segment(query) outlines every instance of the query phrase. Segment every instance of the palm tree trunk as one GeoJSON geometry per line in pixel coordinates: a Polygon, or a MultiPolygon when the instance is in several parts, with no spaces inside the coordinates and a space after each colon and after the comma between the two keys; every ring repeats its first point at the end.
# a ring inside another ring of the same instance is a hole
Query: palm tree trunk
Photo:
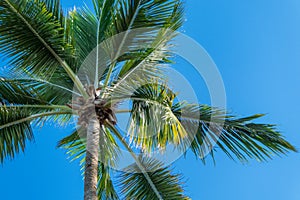
{"type": "Polygon", "coordinates": [[[98,120],[96,116],[94,117],[93,117],[89,120],[89,124],[87,130],[87,135],[86,156],[85,172],[84,185],[84,200],[97,200],[97,187],[98,165],[98,157],[99,141],[99,137],[100,125],[98,120]]]}

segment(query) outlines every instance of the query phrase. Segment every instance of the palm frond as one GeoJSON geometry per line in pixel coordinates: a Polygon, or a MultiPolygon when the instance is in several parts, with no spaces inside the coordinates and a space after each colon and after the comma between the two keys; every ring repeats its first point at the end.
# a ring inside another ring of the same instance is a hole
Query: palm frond
{"type": "MultiPolygon", "coordinates": [[[[88,7],[84,7],[79,9],[72,14],[71,18],[73,22],[73,31],[74,29],[73,35],[76,42],[75,45],[76,50],[76,54],[78,57],[78,65],[80,66],[83,62],[88,56],[96,48],[98,44],[107,39],[106,33],[111,22],[112,12],[116,0],[104,0],[106,1],[98,0],[93,0],[94,6],[95,4],[95,8],[96,16],[88,7]]],[[[96,65],[96,54],[93,61],[96,65]]]]}
{"type": "Polygon", "coordinates": [[[121,3],[116,14],[113,32],[112,35],[119,34],[112,42],[110,48],[115,50],[111,56],[112,58],[112,63],[105,81],[105,83],[111,81],[115,81],[114,88],[118,86],[126,85],[126,79],[131,81],[131,82],[141,75],[140,79],[160,77],[159,76],[163,64],[168,63],[168,59],[171,55],[169,50],[170,44],[169,45],[170,40],[176,36],[175,30],[176,30],[182,25],[182,6],[180,1],[176,0],[149,1],[137,0],[135,1],[125,1],[121,3]],[[114,61],[125,62],[119,68],[114,61]],[[118,67],[118,72],[111,78],[111,73],[118,67]]]}
{"type": "Polygon", "coordinates": [[[95,88],[98,88],[97,81],[93,80],[96,79],[99,81],[99,77],[105,76],[109,59],[104,51],[98,46],[102,41],[106,39],[106,32],[111,21],[111,14],[114,2],[114,0],[98,1],[94,1],[95,4],[96,14],[87,7],[80,8],[70,12],[68,19],[70,21],[72,28],[72,37],[74,40],[73,44],[75,48],[76,62],[76,70],[79,77],[82,82],[89,84],[96,83],[95,88]]]}
{"type": "Polygon", "coordinates": [[[178,0],[123,0],[125,1],[120,1],[116,8],[118,10],[115,14],[114,20],[114,35],[131,29],[144,28],[164,28],[169,27],[175,30],[181,26],[182,22],[181,17],[175,21],[171,21],[170,18],[174,13],[174,10],[178,9],[179,6],[181,6],[181,2],[178,0]]]}
{"type": "MultiPolygon", "coordinates": [[[[20,152],[25,150],[25,146],[27,141],[32,141],[34,137],[33,136],[32,130],[29,122],[27,121],[28,122],[20,123],[17,125],[7,128],[0,129],[0,162],[3,163],[5,158],[14,158],[16,154],[20,152]]],[[[19,120],[23,118],[28,117],[28,114],[20,111],[14,110],[8,110],[4,107],[0,107],[0,121],[1,125],[13,122],[19,120]]]]}
{"type": "Polygon", "coordinates": [[[114,80],[117,81],[121,78],[124,83],[123,79],[130,78],[130,74],[144,74],[152,77],[156,75],[159,68],[154,65],[165,63],[170,53],[166,51],[168,44],[166,43],[176,35],[167,28],[175,30],[179,28],[182,22],[182,7],[180,1],[176,0],[170,1],[135,1],[124,2],[116,4],[116,1],[110,0],[103,1],[99,0],[93,0],[96,15],[86,7],[80,9],[72,14],[71,18],[73,25],[76,53],[78,57],[78,66],[85,64],[86,68],[92,68],[87,76],[92,78],[95,73],[99,74],[96,78],[106,82],[114,80]],[[127,23],[127,28],[121,29],[117,27],[116,23],[112,26],[109,22],[113,20],[118,21],[131,20],[133,24],[131,25],[127,23]],[[127,30],[132,30],[141,26],[144,23],[144,31],[123,32],[127,30]],[[150,23],[155,19],[161,22],[159,26],[150,23]],[[122,12],[126,10],[129,12],[124,17],[122,12]],[[123,33],[118,36],[115,42],[114,36],[119,33],[123,33]],[[105,40],[101,48],[96,46],[105,40]],[[125,65],[122,63],[116,67],[117,63],[123,62],[128,61],[125,65]],[[88,56],[89,63],[85,63],[88,56]],[[123,52],[123,46],[127,50],[123,52]],[[115,72],[113,77],[110,75],[115,72]],[[168,2],[167,9],[165,6],[168,2]],[[156,14],[161,11],[160,15],[156,14]],[[137,9],[136,4],[139,5],[137,9]],[[140,73],[136,70],[139,69],[140,73]]]}
{"type": "Polygon", "coordinates": [[[132,59],[124,63],[120,68],[119,73],[116,74],[114,78],[114,82],[111,87],[113,91],[111,96],[114,98],[118,98],[123,96],[130,95],[140,86],[148,83],[149,82],[153,82],[153,79],[163,80],[165,77],[163,72],[167,67],[170,62],[168,59],[172,56],[169,50],[169,43],[168,45],[169,38],[172,34],[168,30],[164,30],[166,35],[161,35],[162,37],[158,36],[157,41],[151,45],[155,45],[148,48],[144,51],[140,51],[135,53],[135,59],[132,59]]]}
{"type": "Polygon", "coordinates": [[[77,68],[77,62],[76,64],[77,59],[75,55],[74,54],[75,49],[74,48],[74,44],[75,40],[73,37],[73,25],[72,16],[73,12],[71,11],[64,14],[60,0],[39,0],[42,4],[44,3],[47,10],[51,14],[54,21],[58,22],[63,29],[64,41],[63,39],[64,45],[65,45],[69,48],[67,52],[66,51],[67,55],[69,53],[70,54],[63,59],[66,60],[66,61],[75,72],[77,68]]]}
{"type": "Polygon", "coordinates": [[[1,78],[0,81],[0,88],[1,90],[0,97],[3,102],[11,103],[16,104],[48,104],[48,102],[41,98],[36,94],[34,90],[32,90],[21,83],[17,81],[1,78]]]}
{"type": "Polygon", "coordinates": [[[71,161],[78,159],[80,160],[81,166],[85,166],[82,164],[85,162],[84,155],[85,157],[86,139],[86,129],[82,128],[77,128],[77,129],[73,131],[70,135],[60,140],[57,145],[58,148],[62,148],[67,150],[67,153],[71,159],[71,161]]]}
{"type": "Polygon", "coordinates": [[[176,103],[176,95],[165,86],[158,83],[145,85],[136,90],[131,97],[132,103],[131,115],[128,132],[133,142],[144,150],[150,151],[157,147],[163,148],[169,143],[174,144],[185,152],[189,148],[199,157],[204,161],[207,153],[214,157],[214,150],[220,149],[226,153],[232,159],[235,157],[241,161],[246,162],[248,158],[260,161],[265,161],[275,155],[285,154],[289,151],[297,151],[294,147],[283,138],[274,125],[256,123],[252,121],[263,115],[255,115],[242,118],[238,118],[227,113],[220,109],[213,108],[206,105],[201,105],[189,104],[182,102],[176,103]]]}
{"type": "Polygon", "coordinates": [[[67,120],[67,116],[71,116],[72,112],[58,108],[49,106],[48,107],[43,105],[37,106],[26,106],[2,105],[0,108],[0,162],[2,163],[7,158],[14,158],[15,154],[25,150],[25,146],[27,141],[31,141],[34,139],[31,126],[31,122],[34,122],[40,125],[45,122],[45,120],[53,119],[57,119],[63,117],[64,120],[67,120]]]}
{"type": "Polygon", "coordinates": [[[65,62],[69,60],[73,60],[73,48],[67,41],[65,37],[65,27],[62,26],[61,21],[55,17],[51,11],[58,12],[57,6],[46,1],[46,5],[44,2],[32,0],[4,0],[0,2],[0,47],[1,53],[9,59],[9,64],[15,67],[16,69],[24,71],[44,79],[50,79],[56,70],[62,71],[68,75],[68,78],[72,80],[81,93],[85,94],[84,89],[71,67],[65,62]]]}
{"type": "Polygon", "coordinates": [[[78,9],[72,14],[72,18],[74,30],[74,38],[76,42],[75,45],[76,49],[76,53],[80,61],[79,62],[80,65],[87,57],[97,45],[97,19],[93,12],[86,7],[82,8],[78,9]]]}
{"type": "Polygon", "coordinates": [[[163,164],[153,159],[145,158],[140,158],[140,161],[146,170],[153,183],[158,190],[159,196],[150,188],[152,188],[147,180],[144,176],[139,167],[135,164],[132,165],[123,170],[119,178],[122,193],[125,199],[141,199],[148,200],[163,199],[174,200],[190,199],[183,194],[183,189],[181,185],[182,184],[180,175],[172,173],[169,167],[164,167],[163,164]]]}
{"type": "Polygon", "coordinates": [[[41,2],[45,3],[45,5],[48,11],[52,13],[53,18],[61,23],[62,27],[63,27],[65,21],[63,12],[61,4],[61,1],[59,0],[38,0],[41,2]]]}
{"type": "Polygon", "coordinates": [[[97,189],[98,199],[100,200],[104,199],[117,200],[119,199],[119,197],[116,191],[114,184],[112,180],[111,168],[102,163],[99,163],[98,182],[97,189]]]}
{"type": "MultiPolygon", "coordinates": [[[[263,116],[259,114],[242,118],[238,118],[221,110],[204,105],[192,105],[184,103],[177,103],[172,106],[172,110],[189,134],[192,140],[191,146],[190,147],[196,156],[204,159],[207,153],[214,150],[220,149],[226,153],[232,159],[236,158],[244,163],[250,159],[255,159],[259,161],[265,161],[272,158],[273,155],[285,154],[289,151],[297,151],[291,144],[287,142],[277,130],[275,125],[256,123],[252,121],[263,116]],[[215,143],[217,147],[213,147],[215,143]]],[[[212,151],[212,156],[214,155],[212,151]]]]}
{"type": "Polygon", "coordinates": [[[171,90],[164,85],[157,83],[150,84],[144,85],[136,90],[130,98],[132,101],[132,106],[130,119],[128,129],[128,133],[132,142],[136,145],[142,148],[144,151],[149,152],[156,148],[164,149],[168,143],[175,144],[182,144],[187,136],[187,134],[184,128],[176,117],[172,112],[171,107],[176,96],[171,90]]]}
{"type": "Polygon", "coordinates": [[[68,103],[71,99],[73,95],[81,95],[76,93],[70,89],[63,86],[52,83],[44,80],[38,79],[26,78],[12,79],[0,78],[0,99],[8,103],[23,105],[29,104],[29,105],[33,104],[64,105],[68,103]]]}
{"type": "Polygon", "coordinates": [[[58,22],[54,20],[51,13],[47,11],[45,4],[37,1],[30,1],[24,0],[18,1],[10,0],[5,0],[0,2],[0,17],[1,21],[0,28],[0,47],[3,54],[11,58],[10,63],[19,68],[28,70],[35,74],[45,74],[50,75],[59,67],[59,63],[51,52],[50,49],[57,53],[58,56],[65,56],[64,48],[68,51],[66,46],[63,42],[63,33],[62,28],[58,22]]]}

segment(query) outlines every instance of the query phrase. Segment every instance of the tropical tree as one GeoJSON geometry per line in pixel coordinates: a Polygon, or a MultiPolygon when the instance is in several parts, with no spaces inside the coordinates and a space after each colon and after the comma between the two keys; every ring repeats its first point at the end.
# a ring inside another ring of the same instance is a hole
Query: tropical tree
{"type": "Polygon", "coordinates": [[[296,149],[285,140],[273,125],[252,122],[263,115],[255,115],[239,119],[219,109],[204,105],[189,104],[185,102],[178,102],[176,94],[167,87],[163,70],[171,64],[172,52],[170,46],[176,33],[169,30],[179,30],[183,21],[183,9],[181,0],[93,0],[94,10],[92,11],[87,7],[71,10],[67,13],[63,12],[59,0],[0,0],[0,45],[1,55],[6,58],[11,70],[0,77],[0,159],[2,163],[8,158],[13,158],[18,153],[25,150],[26,143],[34,138],[32,126],[41,125],[50,120],[60,124],[67,123],[76,118],[78,126],[70,135],[59,142],[58,146],[65,148],[74,159],[80,159],[84,169],[84,200],[107,199],[189,199],[183,193],[180,175],[172,173],[169,167],[147,155],[157,149],[164,150],[169,143],[184,153],[189,149],[204,162],[208,151],[213,158],[217,147],[222,150],[231,158],[246,162],[249,158],[264,161],[276,154],[283,154],[296,149]],[[120,173],[118,177],[121,194],[118,194],[112,175],[112,167],[116,166],[121,145],[131,154],[135,162],[120,173]],[[95,48],[94,61],[88,65],[92,72],[85,72],[94,76],[94,80],[84,79],[77,75],[86,59],[95,48]],[[122,133],[117,125],[117,114],[127,112],[130,116],[127,133],[122,133]],[[130,102],[131,108],[127,110],[119,110],[117,105],[126,101],[130,102]],[[100,43],[104,43],[105,58],[100,57],[100,43]],[[121,33],[120,41],[108,39],[121,33]],[[142,31],[133,31],[142,27],[142,31]],[[143,43],[142,49],[137,45],[143,43]],[[137,155],[140,150],[143,154],[137,155]],[[216,148],[212,148],[215,142],[216,148]]]}

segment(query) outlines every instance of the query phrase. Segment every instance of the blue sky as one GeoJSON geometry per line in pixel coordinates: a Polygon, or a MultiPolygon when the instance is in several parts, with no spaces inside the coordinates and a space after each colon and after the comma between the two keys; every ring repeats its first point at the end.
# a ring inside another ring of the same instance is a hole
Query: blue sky
{"type": "MultiPolygon", "coordinates": [[[[257,113],[267,113],[268,115],[259,121],[278,124],[279,128],[290,142],[300,148],[300,130],[299,126],[300,100],[300,2],[296,0],[267,0],[261,1],[257,0],[247,1],[234,0],[220,1],[188,0],[185,4],[187,20],[182,29],[184,33],[193,38],[207,50],[217,65],[222,75],[226,89],[228,109],[235,114],[246,115],[257,113]]],[[[292,153],[281,158],[276,157],[268,163],[259,163],[254,160],[247,164],[235,163],[229,159],[220,151],[216,156],[216,167],[211,163],[205,166],[191,155],[184,159],[180,159],[174,163],[175,171],[184,173],[186,182],[186,193],[195,200],[201,199],[212,200],[220,199],[225,200],[272,200],[300,200],[300,175],[299,171],[300,163],[299,154],[292,153]]],[[[35,130],[36,141],[28,145],[26,152],[18,156],[15,160],[6,162],[0,169],[0,189],[2,199],[24,199],[33,200],[38,199],[49,200],[82,199],[83,191],[83,184],[78,162],[70,163],[67,159],[64,151],[55,148],[57,141],[68,133],[68,127],[62,128],[46,126],[42,129],[35,130]]],[[[82,0],[71,1],[63,0],[65,8],[75,4],[82,5],[82,0]]],[[[206,102],[208,95],[204,92],[201,101],[206,102]]]]}

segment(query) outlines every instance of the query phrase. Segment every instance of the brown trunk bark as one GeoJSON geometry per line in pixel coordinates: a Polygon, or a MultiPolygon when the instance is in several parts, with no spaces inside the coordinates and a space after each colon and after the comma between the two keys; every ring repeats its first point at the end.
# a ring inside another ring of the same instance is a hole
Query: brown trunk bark
{"type": "Polygon", "coordinates": [[[100,125],[98,120],[95,115],[95,117],[91,117],[87,130],[87,135],[86,156],[85,171],[84,186],[84,200],[97,200],[97,189],[98,161],[99,138],[100,125]]]}

